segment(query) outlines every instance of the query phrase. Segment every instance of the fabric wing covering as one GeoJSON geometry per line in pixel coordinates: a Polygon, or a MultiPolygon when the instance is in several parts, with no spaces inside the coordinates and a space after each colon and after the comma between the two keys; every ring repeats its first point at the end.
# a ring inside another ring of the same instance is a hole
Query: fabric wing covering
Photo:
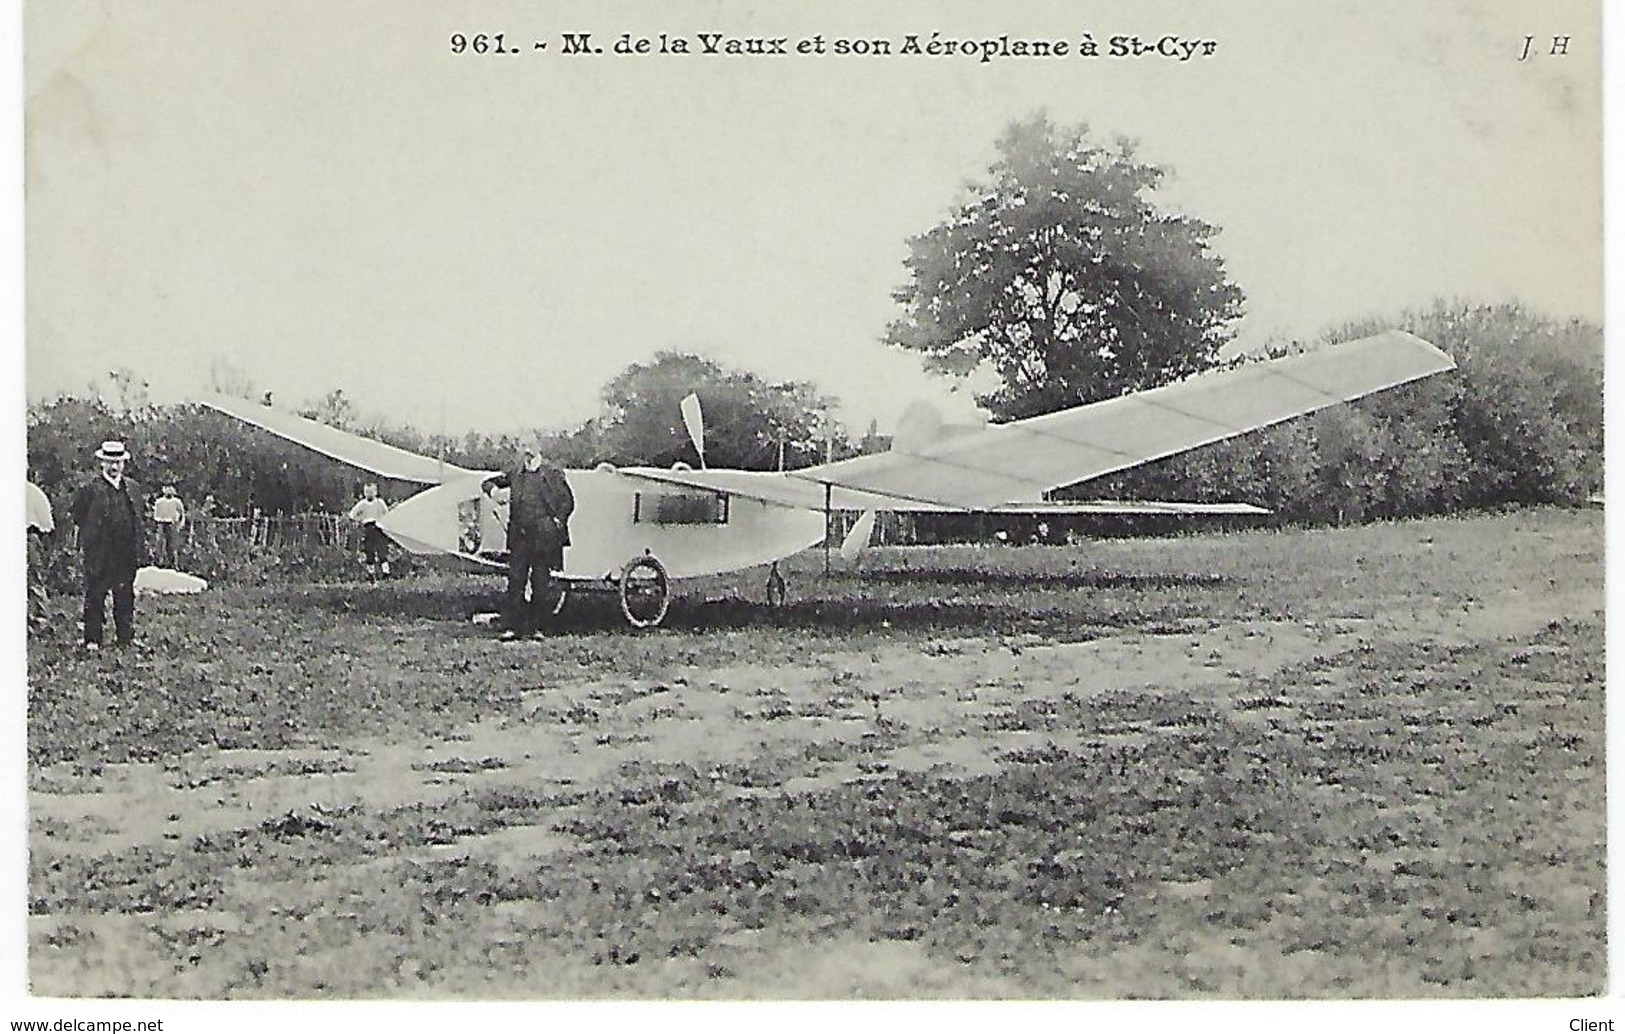
{"type": "Polygon", "coordinates": [[[1199,502],[1144,500],[1084,500],[1080,501],[1002,504],[986,511],[993,514],[1052,515],[1159,515],[1182,516],[1255,516],[1269,514],[1270,510],[1256,505],[1242,502],[1199,502]]]}
{"type": "Polygon", "coordinates": [[[859,457],[792,473],[793,477],[855,491],[967,509],[989,509],[1004,504],[1041,500],[1043,493],[1237,435],[1453,368],[1455,362],[1428,342],[1402,331],[1390,331],[1352,342],[1203,375],[1158,388],[1003,425],[902,451],[859,457]]]}
{"type": "MultiPolygon", "coordinates": [[[[621,475],[651,481],[721,492],[787,507],[816,510],[824,508],[826,500],[834,510],[897,509],[915,509],[910,506],[899,506],[899,500],[892,496],[833,487],[827,494],[822,484],[784,473],[723,469],[694,470],[685,468],[622,467],[617,470],[621,475]]],[[[959,509],[955,507],[931,507],[937,509],[959,509]]],[[[795,473],[804,474],[821,467],[795,473]]]]}
{"type": "Polygon", "coordinates": [[[429,457],[343,431],[303,417],[243,399],[211,394],[198,400],[203,405],[273,433],[323,454],[384,478],[432,485],[456,478],[482,474],[429,457]]]}

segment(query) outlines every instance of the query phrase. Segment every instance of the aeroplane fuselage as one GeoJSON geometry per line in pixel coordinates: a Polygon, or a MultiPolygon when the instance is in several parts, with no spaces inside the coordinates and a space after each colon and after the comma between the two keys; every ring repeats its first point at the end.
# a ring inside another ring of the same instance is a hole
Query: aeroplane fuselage
{"type": "MultiPolygon", "coordinates": [[[[565,578],[593,581],[618,575],[628,562],[643,555],[657,556],[673,579],[731,571],[769,563],[818,544],[825,536],[825,519],[823,513],[721,492],[663,484],[608,468],[565,471],[576,502],[570,525],[572,545],[565,550],[565,578]]],[[[418,553],[449,552],[475,556],[501,551],[505,543],[492,541],[491,530],[506,523],[486,477],[472,477],[434,486],[396,505],[379,524],[403,547],[418,553]]]]}

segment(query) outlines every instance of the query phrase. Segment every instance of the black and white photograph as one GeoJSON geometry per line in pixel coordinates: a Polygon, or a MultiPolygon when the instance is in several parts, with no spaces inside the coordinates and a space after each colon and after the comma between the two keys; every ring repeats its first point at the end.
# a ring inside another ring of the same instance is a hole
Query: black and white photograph
{"type": "MultiPolygon", "coordinates": [[[[1528,1015],[1531,1029],[1610,1031],[1605,618],[1603,27],[1599,0],[901,3],[31,0],[20,9],[18,475],[26,475],[26,565],[16,550],[13,688],[4,712],[12,798],[6,1021],[115,1020],[138,1032],[231,1020],[233,1004],[457,1003],[452,1024],[519,1003],[1069,1003],[1061,1018],[1154,1024],[1193,1003],[1250,1003],[1318,1024],[1358,1001],[1397,1019],[1528,1015]]],[[[268,1013],[324,1029],[347,1013],[268,1013]]]]}

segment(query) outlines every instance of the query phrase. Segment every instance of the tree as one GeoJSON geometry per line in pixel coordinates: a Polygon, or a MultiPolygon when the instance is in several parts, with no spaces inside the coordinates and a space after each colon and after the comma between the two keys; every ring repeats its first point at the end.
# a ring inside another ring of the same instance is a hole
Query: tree
{"type": "Polygon", "coordinates": [[[1361,401],[1358,406],[1393,423],[1418,424],[1419,407],[1442,425],[1453,460],[1451,502],[1475,508],[1511,504],[1576,503],[1603,486],[1603,336],[1601,327],[1579,319],[1557,320],[1529,310],[1515,302],[1492,305],[1438,301],[1425,310],[1405,312],[1396,320],[1357,322],[1334,330],[1327,339],[1338,342],[1397,326],[1432,342],[1456,359],[1457,372],[1361,401]]]}
{"type": "Polygon", "coordinates": [[[806,382],[771,383],[748,371],[730,370],[700,356],[661,351],[650,364],[633,364],[603,388],[604,414],[581,431],[595,438],[597,458],[618,464],[668,464],[680,461],[695,464],[698,459],[682,422],[681,399],[692,391],[700,397],[704,417],[707,464],[761,470],[777,469],[782,449],[786,469],[817,463],[837,447],[844,457],[851,449],[829,414],[835,403],[806,382]]]}
{"type": "Polygon", "coordinates": [[[300,415],[341,430],[349,430],[355,427],[358,417],[355,405],[344,393],[342,387],[330,391],[318,401],[308,405],[300,411],[300,415]]]}
{"type": "Polygon", "coordinates": [[[151,406],[148,392],[149,384],[129,368],[120,366],[107,372],[107,388],[103,388],[100,379],[93,379],[89,385],[89,390],[100,397],[115,411],[127,417],[137,417],[151,406]]]}
{"type": "Polygon", "coordinates": [[[217,393],[244,399],[253,398],[257,393],[253,380],[243,371],[225,359],[218,357],[211,361],[209,368],[208,383],[209,389],[217,393]]]}
{"type": "Polygon", "coordinates": [[[94,392],[88,397],[63,396],[28,407],[26,444],[28,478],[48,493],[59,512],[78,481],[88,478],[96,470],[92,454],[102,440],[125,437],[129,429],[128,421],[123,420],[94,392]]]}
{"type": "Polygon", "coordinates": [[[1120,140],[1111,149],[1090,142],[1087,128],[1059,129],[1041,115],[1013,124],[1002,137],[987,181],[971,186],[969,197],[944,223],[909,241],[911,282],[893,295],[907,312],[888,328],[887,342],[925,353],[928,367],[960,375],[990,363],[1003,385],[977,399],[1000,420],[1027,417],[1159,385],[1211,366],[1241,309],[1244,294],[1226,278],[1222,261],[1208,246],[1217,228],[1196,219],[1161,211],[1151,198],[1166,170],[1137,160],[1132,143],[1120,140]]]}

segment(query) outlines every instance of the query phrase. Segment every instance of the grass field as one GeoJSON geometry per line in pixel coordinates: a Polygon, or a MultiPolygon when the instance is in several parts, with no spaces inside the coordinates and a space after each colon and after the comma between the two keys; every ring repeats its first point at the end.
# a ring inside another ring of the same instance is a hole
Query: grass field
{"type": "Polygon", "coordinates": [[[657,633],[623,631],[605,599],[572,604],[561,632],[543,642],[499,644],[468,618],[496,604],[496,583],[445,575],[385,584],[233,590],[139,602],[140,650],[87,657],[73,649],[72,600],[59,600],[57,629],[30,642],[30,977],[34,994],[184,997],[1478,997],[1600,994],[1605,984],[1603,532],[1600,512],[1546,511],[1346,529],[1101,542],[1065,548],[875,550],[825,580],[816,553],[796,560],[787,608],[756,604],[760,572],[691,586],[657,633]]]}

